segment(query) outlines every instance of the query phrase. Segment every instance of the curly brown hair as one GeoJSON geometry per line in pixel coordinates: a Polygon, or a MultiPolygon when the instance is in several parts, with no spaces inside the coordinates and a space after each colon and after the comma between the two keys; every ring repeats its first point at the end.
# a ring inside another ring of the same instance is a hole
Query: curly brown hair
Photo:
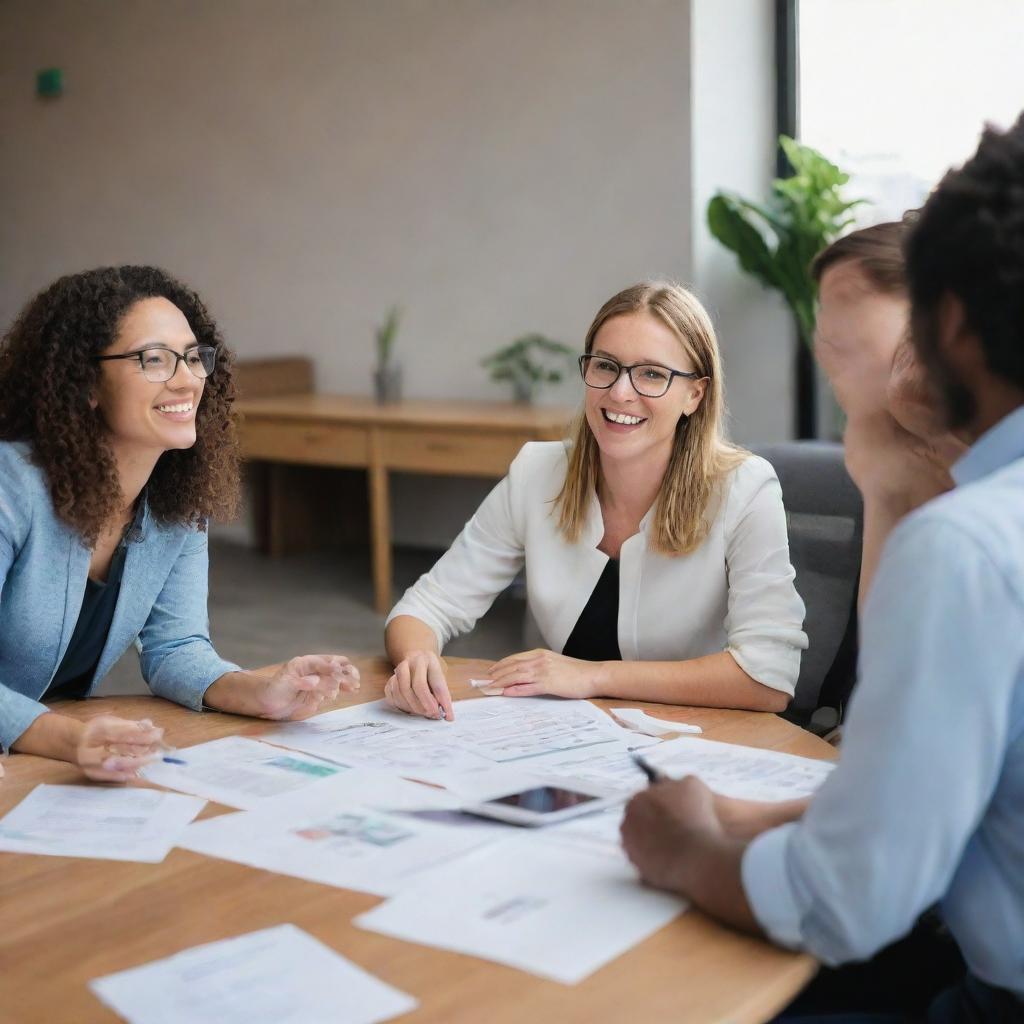
{"type": "Polygon", "coordinates": [[[239,501],[239,452],[231,410],[236,393],[231,371],[233,359],[204,303],[192,290],[161,269],[145,266],[103,267],[63,277],[42,291],[24,308],[0,344],[0,440],[30,442],[34,461],[46,472],[55,512],[91,546],[124,502],[116,466],[101,413],[90,405],[102,370],[94,359],[114,342],[124,316],[138,300],[165,297],[183,313],[199,343],[217,346],[217,364],[206,385],[196,416],[197,443],[188,449],[166,451],[156,464],[145,491],[151,515],[159,522],[205,528],[208,520],[234,517],[239,501]]]}

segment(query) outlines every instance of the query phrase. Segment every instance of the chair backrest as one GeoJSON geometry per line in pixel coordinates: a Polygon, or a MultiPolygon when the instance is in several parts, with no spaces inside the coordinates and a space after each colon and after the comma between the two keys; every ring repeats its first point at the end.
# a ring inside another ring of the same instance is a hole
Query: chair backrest
{"type": "Polygon", "coordinates": [[[860,495],[845,469],[842,445],[829,442],[803,441],[761,445],[752,450],[773,465],[781,483],[788,524],[791,559],[796,572],[796,586],[806,606],[805,628],[810,646],[804,653],[795,695],[786,716],[802,725],[810,724],[811,716],[821,708],[836,708],[835,722],[828,722],[828,716],[816,716],[823,730],[838,721],[856,679],[857,625],[857,598],[862,542],[863,509],[860,495]]]}

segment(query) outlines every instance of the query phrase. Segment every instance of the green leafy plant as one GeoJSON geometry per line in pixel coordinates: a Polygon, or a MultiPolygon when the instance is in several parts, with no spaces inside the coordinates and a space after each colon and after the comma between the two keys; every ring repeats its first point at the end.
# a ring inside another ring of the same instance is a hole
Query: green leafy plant
{"type": "Polygon", "coordinates": [[[867,200],[847,200],[840,191],[850,177],[816,150],[785,136],[780,136],[779,142],[794,172],[790,177],[774,179],[770,197],[764,206],[732,193],[718,191],[707,206],[707,222],[713,237],[736,254],[743,270],[759,279],[766,286],[780,291],[794,313],[801,339],[810,346],[814,335],[817,288],[810,274],[810,264],[816,255],[854,222],[849,211],[867,200]]]}
{"type": "Polygon", "coordinates": [[[375,329],[375,336],[378,366],[382,369],[389,366],[396,336],[401,318],[401,309],[397,305],[390,308],[383,322],[375,329]]]}
{"type": "Polygon", "coordinates": [[[481,365],[489,369],[492,381],[512,381],[517,401],[531,402],[544,384],[560,382],[566,370],[570,368],[577,355],[571,347],[538,333],[522,335],[508,345],[482,360],[481,365]]]}

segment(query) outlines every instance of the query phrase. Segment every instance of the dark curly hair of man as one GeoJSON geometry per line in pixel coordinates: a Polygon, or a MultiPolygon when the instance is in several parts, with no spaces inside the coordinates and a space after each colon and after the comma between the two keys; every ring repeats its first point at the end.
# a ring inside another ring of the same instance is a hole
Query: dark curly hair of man
{"type": "Polygon", "coordinates": [[[101,364],[93,359],[114,343],[123,317],[138,300],[165,297],[183,313],[198,343],[217,346],[217,365],[207,381],[196,416],[197,442],[189,449],[166,451],[158,460],[145,491],[151,514],[158,522],[204,528],[209,518],[226,519],[236,514],[239,492],[238,446],[231,411],[235,393],[231,370],[233,359],[205,305],[192,290],[162,270],[144,265],[100,268],[62,277],[40,293],[24,308],[0,344],[0,439],[30,441],[34,461],[45,471],[55,511],[90,547],[125,502],[102,414],[89,403],[100,379],[101,364]]]}
{"type": "Polygon", "coordinates": [[[937,354],[936,316],[943,295],[953,295],[962,303],[967,326],[979,337],[989,371],[1024,389],[1024,115],[1005,133],[989,127],[984,132],[975,155],[959,169],[948,172],[924,205],[906,241],[907,275],[913,308],[915,344],[923,361],[937,376],[947,401],[951,427],[963,426],[974,417],[974,401],[959,382],[950,378],[937,354]]]}

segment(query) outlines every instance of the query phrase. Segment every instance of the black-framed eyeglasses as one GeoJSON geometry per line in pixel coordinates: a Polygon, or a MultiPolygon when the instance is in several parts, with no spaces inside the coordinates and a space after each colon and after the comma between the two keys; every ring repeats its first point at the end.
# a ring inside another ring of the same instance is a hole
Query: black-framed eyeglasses
{"type": "Polygon", "coordinates": [[[195,378],[204,379],[211,375],[216,365],[218,347],[209,345],[199,345],[191,347],[181,354],[165,346],[154,346],[127,353],[93,357],[97,361],[137,359],[144,376],[149,381],[155,383],[165,382],[173,378],[177,371],[178,364],[183,361],[195,378]]]}
{"type": "Polygon", "coordinates": [[[664,396],[675,378],[700,379],[703,375],[695,371],[679,371],[659,364],[647,363],[624,365],[609,356],[594,354],[583,354],[578,359],[582,378],[587,386],[598,389],[610,389],[618,380],[622,373],[626,372],[633,388],[641,397],[656,398],[664,396]]]}

